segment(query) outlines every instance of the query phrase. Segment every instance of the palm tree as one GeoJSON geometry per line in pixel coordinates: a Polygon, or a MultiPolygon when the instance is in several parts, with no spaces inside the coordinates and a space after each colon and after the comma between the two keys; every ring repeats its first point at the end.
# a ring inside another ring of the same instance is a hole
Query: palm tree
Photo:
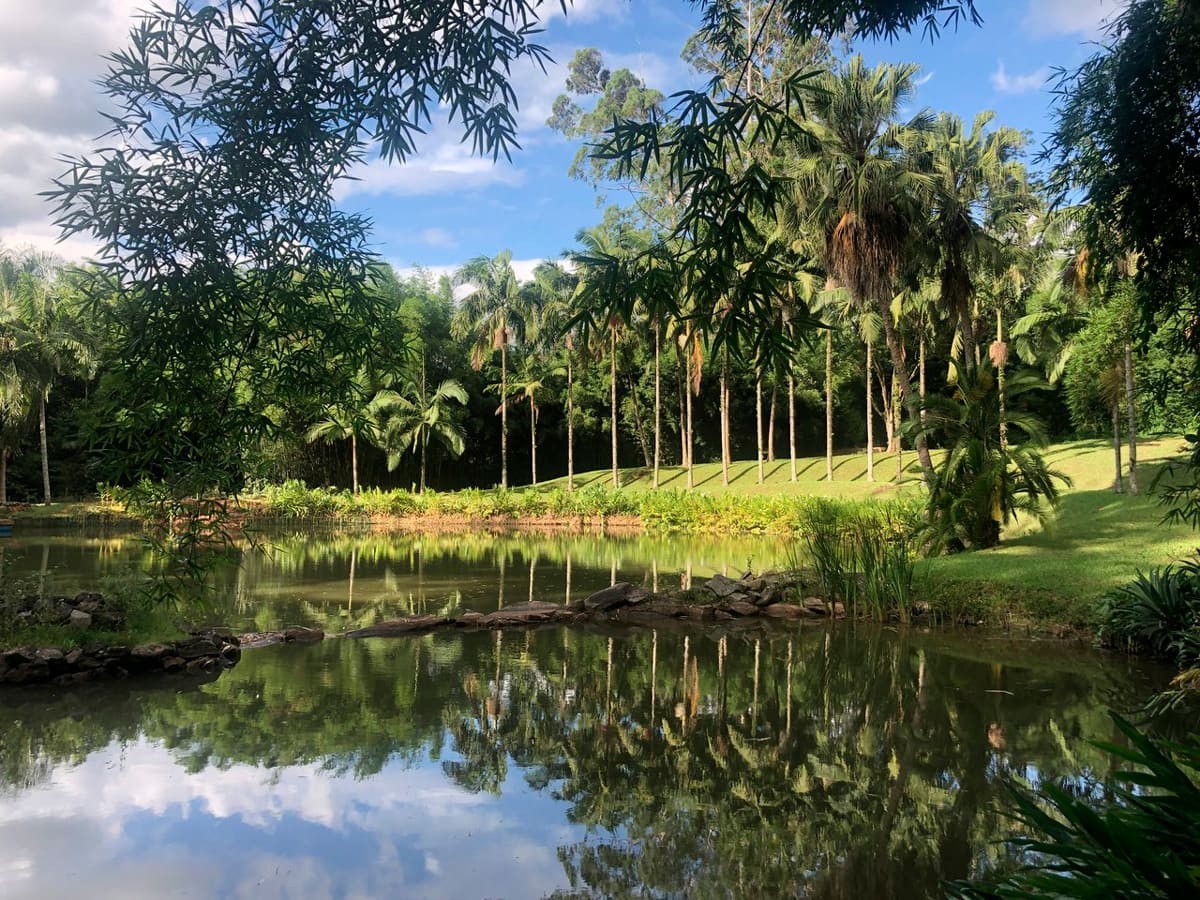
{"type": "Polygon", "coordinates": [[[533,373],[533,366],[531,360],[526,359],[521,382],[513,386],[510,397],[519,401],[528,403],[530,415],[531,443],[531,485],[538,485],[537,470],[537,421],[540,408],[538,402],[539,397],[548,389],[544,381],[533,373]]]}
{"type": "Polygon", "coordinates": [[[548,353],[562,353],[565,362],[551,371],[556,375],[566,375],[565,401],[567,432],[567,491],[574,491],[574,443],[575,407],[574,370],[577,329],[570,323],[574,312],[573,300],[579,279],[556,262],[543,262],[535,268],[532,281],[524,287],[527,320],[526,324],[527,340],[541,351],[548,353]]]}
{"type": "Polygon", "coordinates": [[[37,404],[44,502],[51,502],[47,438],[47,405],[52,388],[60,377],[74,370],[90,374],[95,361],[92,343],[61,291],[64,285],[61,263],[51,255],[28,252],[20,255],[6,254],[0,266],[0,305],[5,309],[4,318],[8,324],[11,360],[37,404]]]}
{"type": "MultiPolygon", "coordinates": [[[[896,119],[915,91],[916,65],[881,65],[868,70],[861,57],[854,57],[843,71],[817,78],[810,108],[813,120],[805,124],[811,139],[796,161],[797,203],[802,215],[824,236],[823,254],[829,274],[848,290],[861,310],[875,307],[899,382],[903,401],[912,419],[918,411],[904,357],[904,349],[891,309],[897,278],[912,261],[912,237],[925,222],[925,203],[931,191],[930,178],[918,170],[918,149],[931,124],[925,111],[902,123],[896,119]]],[[[926,482],[932,482],[933,469],[924,435],[919,433],[917,450],[926,482]]]]}
{"type": "Polygon", "coordinates": [[[358,443],[360,438],[378,444],[381,433],[377,400],[378,395],[372,396],[372,380],[366,370],[360,370],[351,381],[349,388],[350,397],[344,402],[328,408],[324,417],[310,426],[304,437],[310,444],[319,441],[327,443],[349,440],[351,452],[351,470],[352,492],[356,495],[360,492],[358,443]]]}
{"type": "MultiPolygon", "coordinates": [[[[946,457],[931,486],[929,501],[930,522],[935,541],[951,551],[995,546],[999,542],[1002,528],[1019,514],[1044,515],[1044,501],[1054,502],[1058,495],[1058,481],[1070,483],[1064,475],[1049,468],[1037,449],[1045,444],[1044,428],[1036,416],[1018,411],[1007,413],[1010,433],[1025,435],[1025,440],[1001,442],[999,424],[1001,415],[996,372],[986,356],[976,366],[956,371],[954,398],[930,397],[924,405],[925,423],[910,419],[909,428],[924,430],[941,438],[946,447],[946,457]]],[[[1008,384],[1010,400],[1046,386],[1040,378],[1027,371],[1014,374],[1008,384]]]]}
{"type": "Polygon", "coordinates": [[[969,131],[960,117],[942,112],[925,137],[923,168],[931,179],[932,199],[927,246],[933,253],[939,275],[941,302],[948,315],[957,319],[959,357],[968,368],[978,361],[978,341],[970,305],[975,292],[973,274],[983,264],[994,262],[999,250],[1022,233],[1034,206],[1024,167],[1017,158],[1026,142],[1018,130],[1004,126],[986,131],[996,114],[989,111],[977,114],[969,131]]]}
{"type": "Polygon", "coordinates": [[[452,404],[465,405],[468,400],[467,392],[458,381],[451,379],[443,380],[432,394],[428,393],[422,373],[422,380],[410,382],[404,393],[389,391],[380,392],[372,403],[374,413],[382,418],[382,446],[387,452],[388,470],[395,470],[403,454],[411,451],[419,454],[419,492],[424,492],[427,482],[428,447],[431,439],[436,439],[455,457],[461,456],[465,449],[465,432],[452,416],[452,404]]]}
{"type": "MultiPolygon", "coordinates": [[[[501,397],[507,397],[507,356],[510,345],[520,337],[524,324],[520,315],[521,305],[520,288],[511,263],[511,252],[506,250],[492,258],[480,256],[469,261],[461,267],[455,277],[457,284],[469,286],[470,291],[461,299],[459,309],[452,322],[452,333],[459,338],[471,338],[474,342],[471,358],[472,366],[478,371],[494,351],[499,350],[501,359],[501,397]]],[[[508,488],[507,443],[507,405],[502,403],[500,408],[501,418],[501,488],[508,488]]]]}

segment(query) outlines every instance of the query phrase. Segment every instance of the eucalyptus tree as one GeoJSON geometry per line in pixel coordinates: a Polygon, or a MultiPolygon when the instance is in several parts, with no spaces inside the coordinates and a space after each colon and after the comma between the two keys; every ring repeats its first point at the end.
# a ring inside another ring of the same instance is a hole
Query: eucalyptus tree
{"type": "Polygon", "coordinates": [[[375,414],[381,418],[380,443],[386,451],[389,471],[397,467],[404,453],[413,452],[419,455],[419,492],[426,489],[429,443],[435,439],[454,457],[461,456],[465,449],[465,435],[454,415],[454,405],[463,406],[469,399],[461,383],[453,379],[443,380],[431,393],[423,380],[409,382],[403,392],[382,391],[373,402],[375,414]]]}
{"type": "MultiPolygon", "coordinates": [[[[930,129],[931,117],[923,111],[902,122],[897,118],[915,92],[918,67],[910,64],[869,68],[858,55],[841,70],[817,77],[808,107],[813,119],[807,125],[807,139],[799,142],[794,166],[796,202],[802,214],[823,236],[823,255],[829,274],[848,290],[860,309],[875,308],[910,419],[915,418],[920,404],[912,392],[902,340],[891,308],[898,280],[913,261],[912,237],[924,223],[932,179],[918,169],[918,149],[930,129]]],[[[924,434],[917,433],[917,451],[926,483],[932,482],[933,468],[924,434]]]]}
{"type": "Polygon", "coordinates": [[[508,453],[507,386],[509,349],[523,335],[522,301],[519,284],[511,263],[511,252],[505,250],[493,258],[480,256],[469,261],[460,268],[455,277],[457,283],[468,288],[452,321],[452,333],[459,338],[468,338],[473,341],[471,364],[477,371],[498,350],[500,355],[501,477],[501,488],[508,488],[508,453]]]}

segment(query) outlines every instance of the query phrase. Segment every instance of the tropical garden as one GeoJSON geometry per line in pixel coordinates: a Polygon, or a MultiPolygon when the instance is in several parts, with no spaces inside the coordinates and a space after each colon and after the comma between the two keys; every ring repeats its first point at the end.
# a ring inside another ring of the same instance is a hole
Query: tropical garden
{"type": "MultiPolygon", "coordinates": [[[[1184,0],[1130,0],[1084,63],[1057,76],[1053,132],[1042,146],[984,109],[969,119],[921,106],[919,67],[846,53],[848,33],[883,38],[918,29],[943,42],[987,13],[974,2],[700,3],[701,25],[681,53],[701,88],[649,83],[590,46],[576,50],[546,124],[578,149],[569,171],[606,199],[599,221],[561,239],[565,250],[520,279],[510,250],[499,246],[443,275],[399,272],[373,254],[366,219],[338,208],[333,186],[371,153],[402,166],[435,107],[445,107],[481,156],[517,154],[511,63],[541,57],[536,3],[497,4],[486,14],[429,2],[398,18],[383,3],[323,2],[306,11],[274,0],[238,0],[225,7],[181,4],[147,15],[103,81],[120,108],[111,148],[75,160],[49,193],[64,234],[89,234],[101,249],[88,263],[0,246],[0,499],[18,525],[119,516],[138,523],[150,542],[156,599],[184,606],[225,583],[220,560],[253,552],[255,528],[384,524],[416,529],[624,525],[650,532],[777,535],[822,600],[890,627],[925,622],[1066,627],[1105,647],[1165,661],[1174,676],[1145,710],[1163,721],[1195,709],[1200,690],[1200,266],[1200,9],[1184,0]],[[427,44],[409,43],[406,28],[429,31],[427,44]]],[[[1138,770],[1104,775],[1113,788],[1010,778],[1019,844],[945,890],[965,896],[1187,896],[1198,887],[1196,744],[1172,743],[1113,714],[1106,747],[1138,770]]],[[[497,791],[506,754],[558,788],[586,821],[652,827],[620,803],[654,794],[650,765],[628,746],[655,725],[602,713],[582,731],[534,708],[554,694],[536,689],[524,724],[489,716],[445,725],[463,754],[445,772],[472,791],[497,791]],[[645,777],[623,787],[559,754],[588,741],[628,754],[645,777]]],[[[777,746],[752,748],[758,722],[693,741],[687,711],[689,643],[683,642],[682,732],[660,736],[687,755],[685,785],[703,797],[714,768],[735,772],[742,809],[831,816],[833,782],[854,784],[861,813],[886,772],[849,753],[864,772],[798,790],[825,770],[791,759],[809,736],[827,754],[841,738],[816,723],[792,732],[790,688],[777,746]],[[742,766],[771,775],[750,789],[742,766]]],[[[885,642],[864,651],[900,685],[855,684],[845,714],[864,727],[878,709],[895,798],[883,814],[919,831],[926,806],[906,807],[909,777],[928,780],[921,801],[985,770],[964,742],[927,772],[898,739],[967,713],[926,708],[925,663],[885,642]]],[[[561,846],[572,880],[602,894],[636,893],[650,864],[663,892],[687,893],[637,840],[619,847],[561,846]]],[[[743,890],[802,891],[801,883],[760,845],[756,874],[735,879],[743,890]]],[[[382,763],[323,730],[322,751],[288,750],[359,771],[382,763]]],[[[188,753],[239,760],[256,753],[217,728],[192,733],[188,753]]],[[[694,857],[716,873],[728,860],[698,837],[740,827],[715,820],[682,822],[694,857]]],[[[501,683],[499,643],[493,688],[472,672],[454,701],[471,707],[501,683]]],[[[432,725],[405,721],[391,753],[411,753],[432,725]]],[[[906,844],[926,882],[939,885],[931,859],[906,844]]],[[[185,711],[186,697],[156,715],[155,728],[185,711]]],[[[752,708],[758,710],[759,644],[755,644],[752,708]]],[[[569,662],[544,649],[547,671],[569,662]]],[[[231,716],[245,697],[223,697],[231,716]]]]}

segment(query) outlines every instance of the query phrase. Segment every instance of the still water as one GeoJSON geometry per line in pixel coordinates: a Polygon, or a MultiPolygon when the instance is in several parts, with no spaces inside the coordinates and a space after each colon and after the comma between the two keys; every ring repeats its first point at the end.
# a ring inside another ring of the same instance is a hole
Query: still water
{"type": "MultiPolygon", "coordinates": [[[[844,624],[833,627],[776,626],[749,631],[552,629],[278,646],[246,652],[237,667],[210,680],[172,678],[0,693],[0,897],[508,897],[579,896],[913,898],[938,896],[938,884],[1006,861],[996,840],[1012,827],[997,810],[1006,778],[1032,783],[1065,776],[1081,792],[1107,776],[1112,762],[1088,741],[1115,737],[1105,709],[1130,709],[1161,685],[1161,674],[1115,657],[1055,644],[844,624]]],[[[415,609],[495,608],[498,603],[579,595],[618,578],[670,586],[720,570],[769,566],[786,550],[768,541],[712,543],[651,539],[278,535],[272,551],[225,573],[212,616],[239,628],[318,623],[332,630],[415,609]]],[[[70,533],[5,544],[4,575],[61,586],[123,577],[144,563],[139,545],[120,535],[70,533]]]]}

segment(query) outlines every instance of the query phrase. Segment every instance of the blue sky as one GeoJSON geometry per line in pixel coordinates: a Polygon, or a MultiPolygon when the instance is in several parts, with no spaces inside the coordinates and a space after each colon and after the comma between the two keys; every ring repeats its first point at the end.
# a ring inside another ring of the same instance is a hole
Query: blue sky
{"type": "MultiPolygon", "coordinates": [[[[666,94],[695,83],[678,52],[697,25],[691,6],[662,0],[631,4],[623,0],[587,0],[576,15],[550,21],[543,41],[552,51],[558,66],[544,76],[528,72],[521,77],[523,148],[511,165],[483,163],[465,179],[446,178],[444,189],[431,190],[438,177],[425,182],[426,193],[411,193],[406,186],[366,193],[375,171],[346,198],[346,204],[374,216],[381,252],[398,267],[419,264],[441,270],[472,256],[508,249],[528,267],[534,260],[555,256],[570,245],[578,228],[596,223],[600,214],[593,188],[565,175],[576,146],[542,126],[551,101],[562,90],[565,64],[578,47],[599,47],[613,67],[627,65],[666,94]]],[[[918,105],[971,117],[982,109],[995,110],[999,122],[1030,132],[1032,151],[1040,145],[1051,122],[1048,82],[1054,68],[1075,66],[1093,52],[1101,21],[1118,7],[1113,0],[980,0],[978,5],[986,20],[981,27],[964,26],[932,43],[916,34],[894,43],[855,44],[870,61],[915,61],[923,67],[918,105]]],[[[435,154],[454,164],[461,160],[443,141],[454,137],[438,128],[431,136],[435,154]]]]}
{"type": "MultiPolygon", "coordinates": [[[[404,165],[370,164],[340,192],[343,206],[368,213],[375,221],[375,241],[380,254],[398,267],[421,265],[440,273],[473,256],[510,248],[523,275],[540,259],[556,256],[571,245],[577,229],[596,223],[600,215],[593,188],[566,175],[576,147],[544,126],[553,98],[563,90],[566,63],[580,46],[600,48],[611,68],[628,67],[666,94],[696,83],[678,53],[696,26],[695,9],[683,0],[577,0],[565,19],[556,0],[546,0],[550,14],[542,40],[556,61],[545,74],[530,64],[515,69],[522,147],[511,163],[472,158],[454,127],[436,121],[417,156],[404,165]]],[[[54,247],[55,232],[44,204],[37,196],[61,168],[57,157],[85,151],[101,128],[93,82],[104,70],[99,56],[123,42],[132,13],[146,0],[0,0],[0,18],[7,26],[0,38],[0,244],[54,247]]],[[[1055,66],[1071,67],[1089,56],[1101,22],[1120,8],[1121,0],[976,0],[985,21],[981,27],[963,26],[931,44],[918,34],[893,43],[856,46],[871,61],[915,61],[923,68],[919,105],[971,117],[982,108],[995,110],[999,122],[1029,131],[1035,150],[1049,126],[1051,98],[1045,82],[1055,66]]],[[[65,256],[82,257],[91,249],[85,240],[56,246],[65,256]]]]}

